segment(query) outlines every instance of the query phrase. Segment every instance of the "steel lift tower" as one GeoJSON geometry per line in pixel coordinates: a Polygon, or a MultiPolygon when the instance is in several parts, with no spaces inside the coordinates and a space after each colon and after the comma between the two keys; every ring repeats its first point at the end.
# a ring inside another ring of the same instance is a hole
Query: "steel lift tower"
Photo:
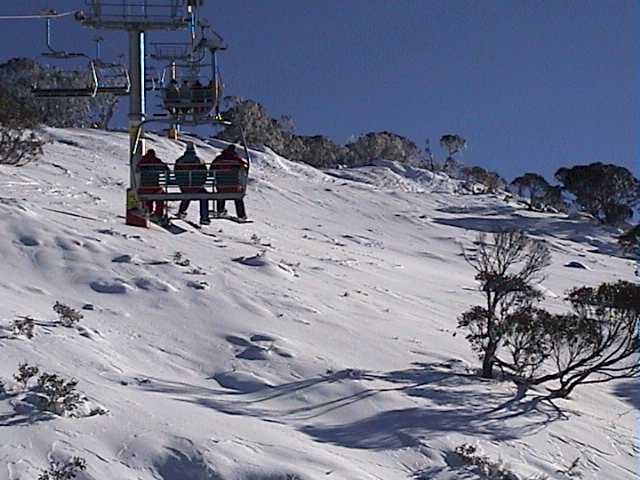
{"type": "Polygon", "coordinates": [[[130,170],[130,185],[127,191],[127,207],[126,224],[148,227],[148,218],[135,214],[140,201],[137,195],[135,178],[139,156],[134,155],[140,136],[141,125],[145,119],[145,35],[147,31],[170,31],[186,29],[192,24],[192,19],[203,0],[85,0],[86,9],[76,13],[76,19],[89,28],[128,31],[129,45],[129,71],[131,82],[129,98],[129,128],[131,161],[130,170]]]}

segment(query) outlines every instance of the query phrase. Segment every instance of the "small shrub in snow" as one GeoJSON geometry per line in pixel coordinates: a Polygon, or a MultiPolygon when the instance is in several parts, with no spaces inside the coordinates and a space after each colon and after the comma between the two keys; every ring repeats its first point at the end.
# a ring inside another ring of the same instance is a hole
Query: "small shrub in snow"
{"type": "Polygon", "coordinates": [[[60,415],[72,412],[78,408],[82,398],[80,394],[76,389],[78,381],[74,379],[66,381],[58,375],[44,372],[38,379],[36,390],[42,395],[45,402],[43,406],[45,410],[60,415]]]}
{"type": "Polygon", "coordinates": [[[45,143],[41,138],[39,134],[33,131],[28,132],[24,130],[12,128],[8,126],[0,124],[0,164],[17,166],[21,166],[26,164],[42,155],[43,151],[42,147],[45,143]]]}
{"type": "Polygon", "coordinates": [[[83,318],[84,318],[82,314],[76,310],[61,303],[56,301],[55,305],[53,306],[53,310],[58,314],[61,324],[66,327],[73,327],[77,323],[83,318]]]}
{"type": "Polygon", "coordinates": [[[623,234],[618,237],[618,243],[626,254],[640,254],[640,225],[636,225],[627,231],[623,234]]]}
{"type": "Polygon", "coordinates": [[[500,461],[496,461],[492,460],[487,456],[479,454],[477,447],[466,443],[456,447],[455,452],[460,458],[462,462],[481,478],[489,480],[521,480],[518,476],[511,471],[500,461]]]}
{"type": "Polygon", "coordinates": [[[188,267],[191,263],[189,259],[185,258],[182,252],[176,251],[172,257],[173,263],[179,266],[188,267]]]}
{"type": "Polygon", "coordinates": [[[11,327],[13,336],[23,336],[29,339],[33,338],[34,333],[35,320],[31,317],[25,316],[17,319],[12,322],[11,327]]]}
{"type": "Polygon", "coordinates": [[[6,84],[0,81],[0,128],[0,164],[19,166],[23,165],[40,156],[43,151],[42,147],[45,142],[42,138],[42,133],[37,111],[28,104],[14,92],[10,92],[6,84]]]}
{"type": "Polygon", "coordinates": [[[570,466],[565,469],[558,470],[557,472],[562,475],[569,478],[573,479],[578,478],[583,478],[583,473],[580,469],[580,462],[581,458],[576,456],[576,459],[572,462],[570,466]]]}
{"type": "Polygon", "coordinates": [[[65,462],[51,462],[49,469],[42,472],[38,478],[38,480],[71,480],[75,478],[79,472],[86,470],[86,460],[80,457],[74,457],[65,462]]]}
{"type": "Polygon", "coordinates": [[[39,368],[36,366],[32,366],[27,363],[21,363],[18,368],[18,372],[14,375],[14,379],[18,382],[22,384],[26,390],[28,383],[30,379],[36,376],[39,372],[39,368]]]}

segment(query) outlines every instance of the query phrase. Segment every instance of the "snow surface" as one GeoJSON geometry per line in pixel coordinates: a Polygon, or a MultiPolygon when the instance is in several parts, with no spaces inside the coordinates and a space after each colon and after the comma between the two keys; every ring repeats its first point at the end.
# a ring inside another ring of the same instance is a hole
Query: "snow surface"
{"type": "MultiPolygon", "coordinates": [[[[473,443],[494,460],[501,459],[523,478],[544,473],[554,480],[579,456],[585,479],[638,479],[636,425],[640,396],[636,383],[624,382],[579,388],[572,399],[558,402],[561,411],[534,401],[536,392],[517,402],[512,384],[482,380],[472,374],[479,363],[461,334],[454,336],[457,315],[480,300],[471,270],[460,254],[461,245],[470,245],[478,232],[516,226],[549,243],[554,261],[542,286],[548,308],[565,311],[562,295],[571,286],[634,278],[634,263],[617,255],[611,233],[578,219],[527,212],[497,196],[462,196],[454,193],[455,185],[444,177],[382,161],[371,167],[322,172],[267,152],[255,152],[247,208],[255,223],[242,225],[223,220],[214,221],[204,234],[192,228],[177,236],[159,228],[137,229],[123,224],[124,196],[128,173],[126,133],[52,129],[43,161],[21,168],[0,167],[0,322],[7,330],[15,317],[26,314],[38,319],[34,339],[13,338],[8,330],[0,342],[0,374],[9,392],[0,396],[0,479],[35,479],[51,460],[82,456],[89,467],[78,479],[264,479],[438,479],[475,478],[452,459],[452,451],[463,442],[473,443]],[[37,411],[12,377],[21,361],[79,381],[78,390],[109,413],[78,418],[55,417],[37,411]],[[57,300],[82,311],[84,317],[77,329],[58,326],[52,307],[57,300]],[[588,268],[567,268],[573,261],[588,268]]],[[[167,161],[179,156],[183,145],[152,135],[148,143],[167,161]]],[[[199,142],[199,153],[209,162],[223,144],[199,142]]],[[[195,220],[197,205],[189,213],[195,220]]]]}

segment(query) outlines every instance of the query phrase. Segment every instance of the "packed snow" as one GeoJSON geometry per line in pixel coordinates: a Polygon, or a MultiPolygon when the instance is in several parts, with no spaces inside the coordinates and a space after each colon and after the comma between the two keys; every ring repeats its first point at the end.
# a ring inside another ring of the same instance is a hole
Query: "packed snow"
{"type": "MultiPolygon", "coordinates": [[[[529,212],[500,195],[457,195],[454,182],[443,176],[381,160],[369,167],[323,171],[286,160],[269,151],[253,151],[247,209],[254,223],[243,225],[220,219],[200,231],[181,221],[184,232],[176,235],[155,226],[148,230],[125,226],[123,217],[128,173],[128,140],[125,133],[50,128],[51,140],[41,161],[21,168],[0,167],[0,321],[2,326],[0,376],[7,392],[0,394],[0,479],[34,479],[53,461],[83,456],[88,468],[77,479],[198,480],[352,479],[435,479],[474,478],[452,455],[457,446],[470,442],[495,461],[501,459],[522,479],[544,474],[553,479],[571,478],[563,473],[577,457],[584,479],[638,479],[636,424],[640,398],[637,384],[628,381],[578,388],[571,400],[557,401],[558,408],[534,401],[536,391],[517,401],[512,383],[482,380],[474,373],[479,363],[462,334],[454,335],[459,314],[481,300],[472,270],[461,255],[461,246],[470,245],[479,232],[518,226],[548,243],[554,260],[542,285],[548,308],[566,311],[562,296],[571,287],[634,278],[635,263],[619,255],[612,233],[580,218],[529,212]],[[77,389],[86,397],[78,416],[58,416],[40,411],[13,376],[23,362],[78,381],[77,389]],[[57,300],[83,313],[76,327],[60,326],[52,307],[57,300]],[[33,339],[11,335],[10,323],[22,315],[36,319],[33,339]]],[[[164,160],[172,161],[182,153],[183,144],[150,134],[148,142],[164,160]]],[[[208,164],[223,146],[223,142],[200,140],[195,144],[208,164]]],[[[193,204],[190,219],[197,219],[197,204],[193,204]]]]}

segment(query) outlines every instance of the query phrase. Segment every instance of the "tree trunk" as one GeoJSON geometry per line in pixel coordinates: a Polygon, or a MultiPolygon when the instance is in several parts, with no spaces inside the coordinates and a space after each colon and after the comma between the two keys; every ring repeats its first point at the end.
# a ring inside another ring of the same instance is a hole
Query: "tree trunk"
{"type": "Polygon", "coordinates": [[[493,366],[495,362],[495,355],[497,348],[497,344],[491,341],[485,350],[482,365],[482,378],[487,378],[491,379],[494,378],[493,373],[493,366]]]}

